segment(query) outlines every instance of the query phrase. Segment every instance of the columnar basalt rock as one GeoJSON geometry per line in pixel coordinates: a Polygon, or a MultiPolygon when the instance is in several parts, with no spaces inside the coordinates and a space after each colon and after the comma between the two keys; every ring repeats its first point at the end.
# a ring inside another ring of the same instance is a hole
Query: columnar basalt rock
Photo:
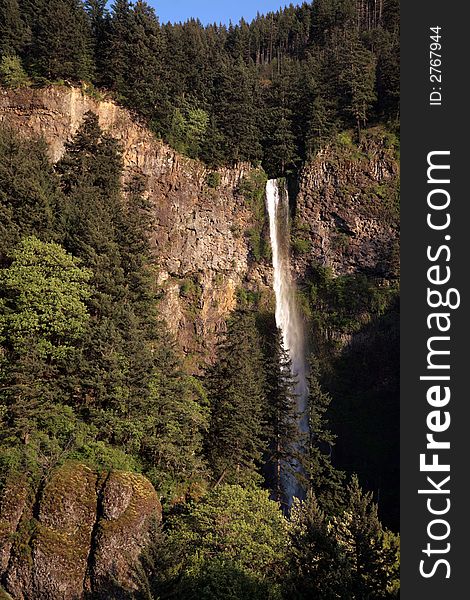
{"type": "Polygon", "coordinates": [[[34,490],[23,483],[21,489],[16,481],[9,482],[4,490],[0,516],[0,554],[2,558],[0,580],[3,590],[16,600],[81,600],[91,593],[96,597],[112,587],[124,594],[136,589],[135,571],[141,554],[149,542],[153,525],[161,520],[161,507],[157,493],[149,481],[140,475],[123,472],[98,473],[86,466],[71,462],[55,470],[46,481],[34,490]]]}
{"type": "Polygon", "coordinates": [[[360,272],[391,278],[395,277],[398,257],[399,227],[398,197],[399,183],[399,165],[396,148],[382,130],[371,130],[363,138],[359,144],[331,145],[320,151],[314,159],[303,168],[299,181],[299,191],[296,201],[296,216],[293,236],[304,243],[294,260],[298,278],[303,278],[312,262],[330,267],[338,275],[360,272]]]}
{"type": "Polygon", "coordinates": [[[63,155],[65,143],[78,129],[87,111],[97,113],[101,127],[118,140],[122,148],[126,181],[136,174],[144,175],[146,182],[146,193],[152,205],[153,223],[151,242],[157,265],[157,279],[161,286],[163,295],[160,310],[180,345],[187,354],[196,353],[210,359],[217,331],[222,328],[228,314],[236,305],[236,291],[242,284],[260,286],[270,289],[271,270],[268,263],[261,265],[252,262],[246,232],[253,224],[253,215],[247,203],[238,191],[240,182],[251,169],[249,164],[240,164],[232,168],[219,168],[216,189],[207,184],[207,178],[211,171],[200,162],[183,157],[159,140],[142,124],[135,120],[128,111],[107,100],[98,101],[86,95],[78,88],[53,87],[44,89],[0,90],[0,119],[25,135],[43,135],[48,144],[52,160],[56,161],[63,155]],[[197,298],[183,294],[182,287],[190,280],[200,289],[197,298]]]}

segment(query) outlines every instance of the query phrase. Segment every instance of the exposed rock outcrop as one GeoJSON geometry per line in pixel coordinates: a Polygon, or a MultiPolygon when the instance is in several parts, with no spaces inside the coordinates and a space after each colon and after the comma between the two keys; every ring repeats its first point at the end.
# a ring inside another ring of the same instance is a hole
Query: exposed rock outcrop
{"type": "Polygon", "coordinates": [[[0,508],[0,555],[2,559],[0,573],[3,590],[16,600],[80,600],[92,591],[95,598],[110,588],[110,583],[123,594],[136,588],[135,569],[142,551],[148,543],[152,526],[161,519],[161,506],[156,492],[148,480],[139,475],[123,472],[99,473],[81,464],[67,463],[54,471],[47,481],[35,491],[17,480],[10,481],[5,487],[0,508]]]}
{"type": "Polygon", "coordinates": [[[256,265],[250,258],[250,250],[246,232],[252,226],[254,217],[247,203],[238,191],[241,180],[252,168],[245,163],[231,169],[223,168],[218,171],[216,190],[207,183],[210,171],[200,162],[183,157],[159,140],[143,125],[136,121],[128,111],[107,100],[98,101],[86,95],[78,88],[53,87],[42,89],[0,90],[0,119],[25,135],[42,135],[48,143],[52,160],[56,161],[63,155],[65,143],[74,135],[88,110],[97,113],[102,128],[119,140],[122,148],[126,179],[137,173],[144,175],[146,180],[146,192],[153,206],[153,231],[151,242],[157,261],[157,277],[163,292],[161,312],[182,348],[189,355],[194,352],[210,357],[215,339],[215,333],[223,327],[228,313],[236,307],[236,291],[242,283],[270,289],[271,270],[268,265],[256,265]],[[194,293],[184,293],[188,286],[194,288],[194,293]]]}
{"type": "Polygon", "coordinates": [[[339,137],[341,141],[320,151],[312,162],[306,165],[300,175],[299,190],[296,200],[296,216],[293,246],[298,245],[295,261],[298,276],[304,276],[309,264],[314,262],[331,267],[335,274],[362,272],[369,273],[387,278],[396,276],[398,267],[399,218],[399,165],[395,138],[380,128],[365,131],[360,144],[356,145],[346,133],[339,137]]]}
{"type": "MultiPolygon", "coordinates": [[[[196,370],[202,360],[211,360],[218,331],[224,328],[226,317],[236,306],[238,289],[242,286],[271,295],[272,270],[268,260],[255,261],[250,247],[249,232],[257,220],[250,206],[239,191],[240,182],[252,169],[247,163],[218,170],[215,188],[208,184],[211,172],[200,162],[183,157],[159,140],[127,111],[108,100],[95,100],[77,88],[53,87],[42,89],[0,90],[0,119],[27,135],[43,135],[49,145],[52,159],[56,161],[63,155],[65,142],[75,133],[88,110],[96,113],[103,128],[121,142],[126,179],[138,172],[146,177],[146,192],[153,206],[153,229],[150,241],[156,258],[157,281],[163,293],[159,311],[188,357],[189,368],[196,370]]],[[[394,137],[378,128],[364,133],[361,143],[356,145],[347,133],[339,135],[337,142],[322,150],[301,172],[296,188],[294,229],[292,234],[294,251],[293,268],[298,279],[305,279],[312,263],[330,266],[336,275],[361,271],[389,278],[396,277],[398,269],[398,160],[394,137]]]]}

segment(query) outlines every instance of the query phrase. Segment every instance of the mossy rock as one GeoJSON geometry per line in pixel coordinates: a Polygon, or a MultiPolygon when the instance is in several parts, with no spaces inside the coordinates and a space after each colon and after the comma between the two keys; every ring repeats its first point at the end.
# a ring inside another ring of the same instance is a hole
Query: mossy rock
{"type": "Polygon", "coordinates": [[[45,486],[40,498],[38,523],[32,542],[33,566],[38,595],[54,598],[72,598],[82,587],[87,572],[88,558],[92,544],[92,536],[97,517],[97,473],[85,465],[73,462],[69,462],[57,469],[45,486]]]}
{"type": "Polygon", "coordinates": [[[154,523],[161,520],[161,505],[157,494],[151,483],[143,476],[132,473],[120,471],[113,471],[108,476],[103,486],[101,494],[101,516],[98,526],[96,540],[96,549],[92,576],[96,590],[105,592],[110,572],[118,583],[126,589],[133,590],[135,586],[133,574],[140,555],[149,541],[149,533],[154,523]]]}

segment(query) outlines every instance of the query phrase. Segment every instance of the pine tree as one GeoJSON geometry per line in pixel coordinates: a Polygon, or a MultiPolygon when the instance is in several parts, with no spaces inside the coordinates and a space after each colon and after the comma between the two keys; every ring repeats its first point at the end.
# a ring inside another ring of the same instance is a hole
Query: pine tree
{"type": "Polygon", "coordinates": [[[268,486],[272,491],[275,499],[280,502],[286,500],[282,484],[283,474],[287,473],[294,474],[299,456],[301,439],[298,427],[298,416],[296,406],[297,397],[295,393],[296,380],[292,374],[292,366],[288,353],[283,347],[282,334],[277,330],[271,340],[264,349],[265,359],[265,370],[267,405],[267,422],[266,433],[268,441],[268,448],[266,456],[266,467],[268,474],[268,486]]]}
{"type": "Polygon", "coordinates": [[[312,492],[307,495],[307,499],[303,503],[296,500],[292,509],[290,523],[290,554],[292,578],[288,583],[289,590],[293,589],[295,598],[305,599],[314,597],[320,599],[347,598],[353,600],[388,598],[394,597],[398,588],[398,545],[396,535],[384,532],[377,516],[377,507],[373,504],[371,495],[361,490],[355,475],[346,490],[348,501],[346,509],[339,515],[330,517],[324,513],[312,492]]]}
{"type": "Polygon", "coordinates": [[[144,181],[136,176],[123,187],[121,183],[122,160],[117,143],[101,130],[96,115],[89,113],[57,166],[66,200],[65,244],[92,269],[95,292],[89,302],[92,317],[81,355],[69,377],[70,394],[74,394],[81,415],[99,430],[99,439],[134,456],[167,501],[171,503],[175,493],[180,493],[204,479],[206,468],[202,454],[203,435],[208,427],[208,404],[204,389],[181,370],[181,361],[169,336],[157,319],[155,290],[152,278],[151,255],[148,237],[151,220],[148,203],[144,197],[144,181]]]}
{"type": "Polygon", "coordinates": [[[260,132],[255,108],[258,97],[257,85],[253,69],[247,67],[240,58],[235,64],[225,63],[222,67],[217,84],[218,92],[218,98],[214,109],[214,113],[218,130],[222,133],[224,141],[224,155],[225,161],[232,162],[247,160],[255,161],[261,157],[260,132]]]}
{"type": "Polygon", "coordinates": [[[20,4],[18,0],[3,0],[0,4],[0,57],[11,56],[21,56],[25,49],[26,44],[29,42],[31,33],[23,18],[22,12],[20,8],[20,4]]]}
{"type": "Polygon", "coordinates": [[[0,266],[9,262],[8,257],[23,237],[33,235],[45,241],[58,240],[60,194],[57,182],[47,156],[47,148],[43,140],[26,140],[7,128],[0,128],[0,266]]]}
{"type": "Polygon", "coordinates": [[[293,93],[288,87],[293,83],[288,76],[283,74],[276,77],[265,98],[266,108],[262,114],[263,120],[263,138],[264,162],[268,173],[274,176],[286,175],[291,172],[298,160],[296,138],[293,129],[293,112],[291,108],[292,98],[288,97],[293,93]]]}
{"type": "Polygon", "coordinates": [[[91,31],[88,19],[82,4],[79,0],[34,0],[30,5],[31,13],[27,16],[32,28],[32,45],[28,56],[32,71],[36,75],[50,80],[65,79],[73,81],[91,81],[94,76],[93,47],[91,31]]]}
{"type": "Polygon", "coordinates": [[[102,83],[103,75],[106,72],[106,39],[109,26],[109,15],[107,10],[108,0],[85,0],[84,6],[87,13],[91,31],[93,44],[93,54],[96,67],[98,83],[102,83]]]}
{"type": "MultiPolygon", "coordinates": [[[[167,574],[173,578],[172,597],[182,600],[193,598],[208,600],[216,598],[261,600],[265,598],[281,598],[278,580],[284,575],[286,547],[286,521],[277,503],[269,499],[269,492],[252,487],[244,488],[238,485],[223,484],[216,487],[197,502],[190,503],[167,521],[168,543],[179,563],[175,559],[167,574]]],[[[157,597],[161,597],[161,589],[157,589],[157,597]]]]}
{"type": "Polygon", "coordinates": [[[345,112],[353,118],[360,138],[361,128],[366,126],[371,109],[376,99],[375,79],[376,75],[376,58],[374,54],[365,48],[357,35],[353,32],[343,33],[342,47],[338,55],[338,81],[340,93],[343,99],[345,112]]]}
{"type": "Polygon", "coordinates": [[[288,580],[286,588],[298,600],[307,600],[314,597],[320,600],[332,600],[336,598],[350,598],[348,592],[351,586],[351,575],[348,561],[341,546],[333,535],[326,515],[320,507],[315,495],[310,490],[304,502],[295,499],[291,512],[289,525],[290,559],[291,575],[288,580]]]}
{"type": "Polygon", "coordinates": [[[106,76],[105,83],[118,94],[118,98],[132,108],[136,109],[149,120],[154,128],[160,131],[164,130],[166,123],[162,108],[166,108],[166,89],[163,77],[164,67],[163,62],[164,40],[158,19],[153,9],[147,3],[140,0],[133,6],[126,0],[117,0],[113,6],[106,42],[106,76]]]}
{"type": "Polygon", "coordinates": [[[116,229],[123,207],[120,183],[122,160],[117,143],[101,131],[96,114],[87,113],[84,121],[73,140],[66,145],[66,153],[57,166],[63,191],[67,198],[65,210],[66,228],[65,245],[74,255],[79,256],[94,273],[94,285],[101,297],[100,314],[107,314],[107,309],[112,310],[112,298],[122,298],[125,294],[126,283],[121,261],[116,229]]]}
{"type": "Polygon", "coordinates": [[[334,535],[342,548],[348,561],[351,575],[350,592],[350,597],[359,599],[368,598],[388,598],[393,593],[394,581],[396,577],[397,547],[392,544],[388,544],[384,531],[378,517],[378,506],[373,503],[372,494],[361,490],[357,477],[353,476],[346,490],[348,502],[345,512],[339,517],[335,517],[333,527],[334,535]]]}
{"type": "Polygon", "coordinates": [[[265,437],[263,416],[266,406],[266,400],[263,393],[263,368],[258,336],[253,314],[239,311],[229,322],[225,339],[219,343],[217,354],[218,358],[215,366],[209,370],[206,381],[211,408],[211,422],[207,445],[208,459],[216,482],[237,483],[245,484],[260,479],[258,471],[263,450],[265,437]]]}
{"type": "Polygon", "coordinates": [[[319,502],[321,507],[329,514],[335,514],[344,507],[344,498],[343,485],[344,473],[334,468],[331,458],[335,437],[328,428],[328,423],[325,417],[331,401],[329,394],[323,391],[320,382],[320,372],[317,360],[311,357],[308,382],[309,396],[308,400],[309,420],[309,440],[305,447],[305,452],[302,458],[302,463],[305,471],[306,483],[307,488],[312,490],[319,502]]]}

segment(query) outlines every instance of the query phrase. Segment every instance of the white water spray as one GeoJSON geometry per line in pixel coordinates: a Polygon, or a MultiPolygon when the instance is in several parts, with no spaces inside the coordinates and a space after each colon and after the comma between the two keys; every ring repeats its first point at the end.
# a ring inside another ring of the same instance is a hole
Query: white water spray
{"type": "MultiPolygon", "coordinates": [[[[276,300],[276,323],[282,334],[284,348],[288,351],[292,366],[292,372],[296,379],[297,412],[301,415],[298,425],[301,433],[308,433],[308,419],[306,415],[308,391],[306,368],[304,331],[296,295],[296,288],[291,274],[290,261],[289,202],[287,190],[282,187],[277,179],[267,181],[266,192],[266,200],[269,217],[274,275],[274,288],[276,300]]],[[[298,496],[302,493],[293,477],[286,475],[283,480],[289,504],[294,496],[298,496]]]]}

